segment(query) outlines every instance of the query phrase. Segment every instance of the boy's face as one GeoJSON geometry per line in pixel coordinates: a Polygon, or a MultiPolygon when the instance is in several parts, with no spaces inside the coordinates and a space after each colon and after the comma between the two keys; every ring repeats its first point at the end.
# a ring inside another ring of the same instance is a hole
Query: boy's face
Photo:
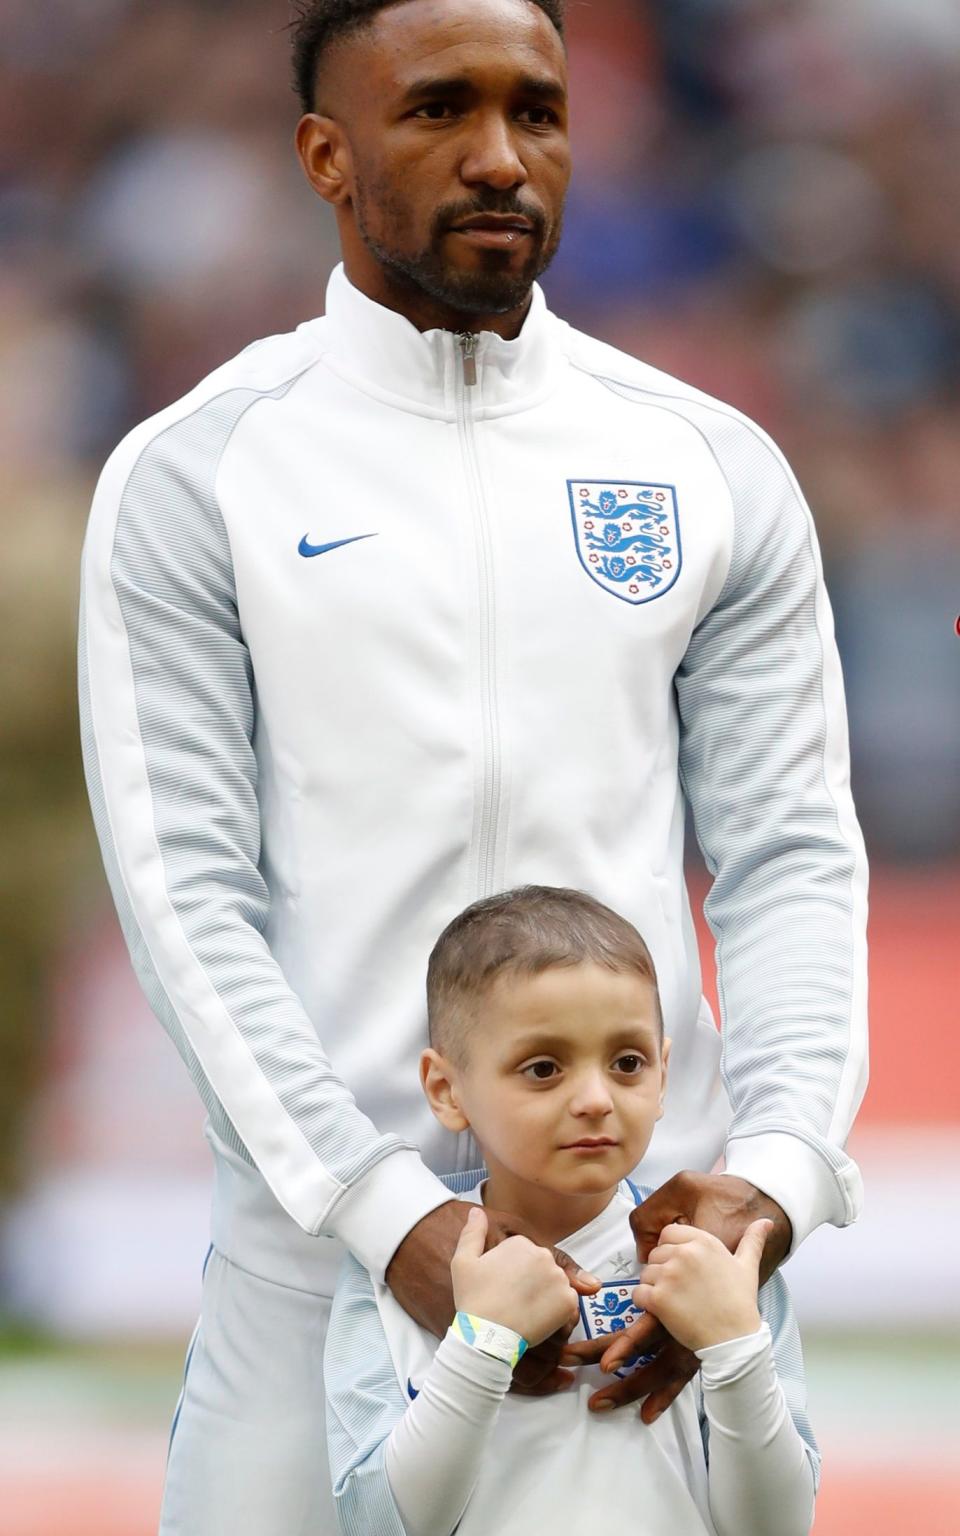
{"type": "Polygon", "coordinates": [[[421,1071],[435,1113],[452,1131],[471,1127],[484,1152],[491,1178],[501,1187],[530,1197],[537,1189],[559,1195],[589,1195],[609,1190],[641,1160],[662,1111],[668,1045],[661,1049],[656,995],[652,984],[633,972],[617,973],[592,963],[549,969],[534,977],[503,976],[481,1000],[468,1037],[466,1064],[457,1066],[429,1051],[421,1071]],[[449,1085],[444,1094],[431,1091],[429,1059],[434,1058],[434,1088],[444,1074],[449,1085]]]}

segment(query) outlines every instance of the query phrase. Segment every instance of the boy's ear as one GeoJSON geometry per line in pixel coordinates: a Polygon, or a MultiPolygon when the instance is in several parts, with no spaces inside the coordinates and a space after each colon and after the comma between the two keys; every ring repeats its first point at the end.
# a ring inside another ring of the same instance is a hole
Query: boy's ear
{"type": "Polygon", "coordinates": [[[423,1051],[420,1061],[420,1081],[433,1113],[444,1129],[457,1133],[469,1128],[469,1121],[460,1108],[455,1083],[455,1071],[448,1059],[432,1048],[423,1051]]]}
{"type": "Polygon", "coordinates": [[[661,1085],[658,1108],[658,1120],[663,1116],[664,1104],[668,1078],[668,1071],[672,1040],[668,1037],[664,1037],[661,1050],[661,1085]]]}

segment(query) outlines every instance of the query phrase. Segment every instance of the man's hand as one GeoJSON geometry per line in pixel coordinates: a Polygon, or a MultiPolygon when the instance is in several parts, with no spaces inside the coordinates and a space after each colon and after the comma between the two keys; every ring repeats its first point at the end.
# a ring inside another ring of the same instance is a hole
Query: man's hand
{"type": "MultiPolygon", "coordinates": [[[[681,1171],[634,1209],[630,1217],[640,1264],[646,1264],[664,1229],[674,1223],[692,1225],[714,1234],[734,1253],[747,1229],[755,1220],[772,1220],[760,1267],[760,1284],[765,1282],[788,1254],[793,1230],[781,1206],[747,1182],[733,1176],[681,1171]]],[[[656,1358],[596,1393],[588,1405],[596,1411],[645,1399],[641,1413],[644,1423],[653,1423],[670,1404],[700,1367],[695,1355],[667,1335],[655,1318],[648,1313],[609,1344],[603,1339],[568,1346],[560,1359],[567,1365],[598,1362],[605,1372],[612,1372],[636,1355],[657,1351],[656,1358]]]]}
{"type": "Polygon", "coordinates": [[[641,1263],[646,1263],[664,1228],[675,1222],[696,1226],[717,1236],[734,1254],[748,1226],[760,1219],[771,1220],[773,1226],[767,1238],[760,1270],[760,1284],[765,1283],[787,1256],[792,1239],[792,1227],[784,1211],[776,1202],[746,1181],[733,1176],[684,1171],[676,1175],[632,1211],[630,1221],[641,1263]]]}
{"type": "MultiPolygon", "coordinates": [[[[472,1206],[468,1202],[452,1200],[427,1214],[404,1239],[387,1269],[386,1280],[391,1291],[408,1315],[437,1337],[442,1339],[454,1318],[455,1306],[450,1265],[472,1206]]],[[[561,1389],[574,1380],[572,1373],[559,1367],[560,1356],[571,1329],[566,1326],[526,1353],[514,1374],[514,1390],[531,1395],[545,1395],[561,1389]]],[[[535,1237],[523,1224],[506,1213],[486,1210],[488,1250],[512,1236],[535,1237]]],[[[559,1250],[551,1251],[576,1293],[589,1294],[599,1288],[599,1283],[559,1250]]]]}

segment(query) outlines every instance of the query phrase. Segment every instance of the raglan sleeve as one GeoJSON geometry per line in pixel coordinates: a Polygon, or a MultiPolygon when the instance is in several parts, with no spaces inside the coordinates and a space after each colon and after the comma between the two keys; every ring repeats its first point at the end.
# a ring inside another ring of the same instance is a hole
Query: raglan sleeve
{"type": "Polygon", "coordinates": [[[863,1194],[859,1172],[843,1148],[865,1088],[867,1069],[866,972],[866,860],[850,791],[846,712],[840,666],[812,518],[793,476],[770,439],[742,418],[705,407],[691,410],[727,485],[732,516],[732,543],[725,585],[695,630],[675,681],[680,717],[680,772],[713,885],[704,910],[717,944],[723,1039],[722,1070],[733,1112],[726,1152],[726,1171],[747,1179],[780,1203],[793,1223],[793,1248],[823,1221],[843,1226],[857,1218],[863,1194]]]}
{"type": "Polygon", "coordinates": [[[260,866],[260,826],[254,749],[255,681],[239,615],[229,540],[214,492],[217,464],[240,417],[260,396],[235,388],[152,430],[140,429],[112,456],[98,485],[84,548],[79,656],[82,741],[88,788],[106,870],[136,971],[153,1008],[180,1050],[221,1138],[257,1166],[281,1206],[307,1233],[337,1235],[379,1278],[411,1227],[451,1197],[407,1142],[378,1132],[333,1070],[316,1031],[273,956],[265,938],[271,902],[260,866]]]}
{"type": "Polygon", "coordinates": [[[343,1266],[333,1305],[324,1358],[328,1454],[339,1529],[346,1536],[454,1536],[476,1484],[513,1374],[509,1366],[474,1349],[450,1331],[439,1345],[420,1384],[405,1396],[396,1372],[370,1276],[352,1259],[343,1266]]]}

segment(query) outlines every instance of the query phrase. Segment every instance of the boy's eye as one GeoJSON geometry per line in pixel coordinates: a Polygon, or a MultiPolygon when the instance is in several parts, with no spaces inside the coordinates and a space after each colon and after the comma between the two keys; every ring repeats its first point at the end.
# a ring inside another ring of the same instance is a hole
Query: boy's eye
{"type": "Polygon", "coordinates": [[[642,1071],[645,1063],[642,1057],[634,1053],[627,1053],[616,1060],[614,1064],[616,1070],[625,1075],[637,1075],[642,1071]]]}
{"type": "Polygon", "coordinates": [[[548,1060],[541,1060],[532,1063],[523,1069],[522,1075],[537,1081],[547,1081],[559,1071],[556,1064],[548,1060]]]}

